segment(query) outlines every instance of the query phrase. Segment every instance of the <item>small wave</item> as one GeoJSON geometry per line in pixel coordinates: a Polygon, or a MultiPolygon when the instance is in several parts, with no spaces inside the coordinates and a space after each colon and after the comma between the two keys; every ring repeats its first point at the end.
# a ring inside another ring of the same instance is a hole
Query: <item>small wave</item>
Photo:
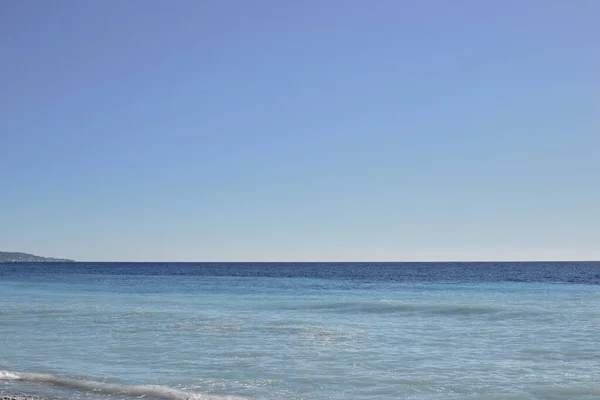
{"type": "Polygon", "coordinates": [[[0,370],[0,380],[15,380],[19,379],[19,376],[16,374],[9,371],[4,371],[0,370]]]}
{"type": "Polygon", "coordinates": [[[350,301],[328,302],[310,304],[304,308],[316,310],[343,312],[372,313],[406,313],[411,312],[440,315],[473,314],[488,314],[500,312],[508,310],[497,307],[488,306],[468,305],[436,304],[422,304],[392,301],[387,299],[376,301],[350,301]]]}
{"type": "Polygon", "coordinates": [[[0,370],[0,380],[16,380],[25,382],[42,383],[83,391],[113,395],[120,395],[168,400],[248,400],[241,397],[231,396],[221,396],[201,394],[186,391],[159,385],[127,385],[106,383],[102,382],[60,377],[50,374],[34,373],[0,370]]]}

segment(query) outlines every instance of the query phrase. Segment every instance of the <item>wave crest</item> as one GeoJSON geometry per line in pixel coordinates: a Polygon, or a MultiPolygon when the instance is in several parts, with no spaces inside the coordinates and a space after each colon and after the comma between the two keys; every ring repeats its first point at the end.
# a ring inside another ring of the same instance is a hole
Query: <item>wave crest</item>
{"type": "Polygon", "coordinates": [[[200,394],[159,385],[131,385],[115,384],[96,381],[60,377],[50,374],[35,373],[0,370],[0,380],[15,380],[27,382],[42,383],[70,388],[81,391],[117,395],[127,395],[142,398],[151,397],[149,398],[168,400],[248,400],[244,398],[233,396],[221,396],[200,394]]]}

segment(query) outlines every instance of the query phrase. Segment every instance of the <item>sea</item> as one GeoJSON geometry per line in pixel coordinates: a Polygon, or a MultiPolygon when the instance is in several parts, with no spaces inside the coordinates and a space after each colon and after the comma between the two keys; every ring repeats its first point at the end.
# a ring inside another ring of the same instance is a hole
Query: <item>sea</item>
{"type": "Polygon", "coordinates": [[[600,262],[462,263],[22,263],[0,264],[0,394],[24,394],[56,399],[165,399],[246,400],[505,399],[600,399],[600,262]]]}

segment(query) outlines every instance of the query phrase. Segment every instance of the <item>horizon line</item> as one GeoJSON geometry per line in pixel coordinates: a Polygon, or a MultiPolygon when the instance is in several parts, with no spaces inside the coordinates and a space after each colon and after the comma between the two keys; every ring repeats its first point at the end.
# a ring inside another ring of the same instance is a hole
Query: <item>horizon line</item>
{"type": "MultiPolygon", "coordinates": [[[[558,262],[600,262],[600,259],[561,259],[551,260],[547,259],[535,260],[524,260],[515,259],[511,260],[382,260],[377,261],[375,260],[360,261],[344,260],[330,260],[296,261],[290,260],[284,261],[238,260],[230,261],[224,260],[214,261],[216,260],[176,261],[159,261],[145,260],[141,261],[115,260],[80,260],[58,261],[34,261],[29,263],[37,262],[41,263],[48,262],[77,263],[219,263],[223,264],[228,263],[250,263],[254,264],[258,263],[271,264],[298,263],[312,264],[323,263],[360,263],[364,264],[369,263],[521,263],[558,262]]],[[[28,263],[25,261],[15,261],[11,263],[28,263]]]]}

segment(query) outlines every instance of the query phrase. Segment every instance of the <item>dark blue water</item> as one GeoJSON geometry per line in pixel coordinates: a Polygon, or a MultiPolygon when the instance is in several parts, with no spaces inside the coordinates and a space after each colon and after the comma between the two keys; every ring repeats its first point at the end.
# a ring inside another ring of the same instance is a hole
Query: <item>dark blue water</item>
{"type": "Polygon", "coordinates": [[[423,262],[397,263],[350,263],[343,263],[44,263],[0,264],[0,277],[27,276],[33,274],[37,276],[48,275],[52,278],[59,274],[126,275],[141,275],[145,276],[162,275],[256,277],[289,278],[305,278],[386,282],[426,282],[471,283],[486,282],[565,283],[600,284],[600,262],[452,262],[430,263],[423,262]]]}

